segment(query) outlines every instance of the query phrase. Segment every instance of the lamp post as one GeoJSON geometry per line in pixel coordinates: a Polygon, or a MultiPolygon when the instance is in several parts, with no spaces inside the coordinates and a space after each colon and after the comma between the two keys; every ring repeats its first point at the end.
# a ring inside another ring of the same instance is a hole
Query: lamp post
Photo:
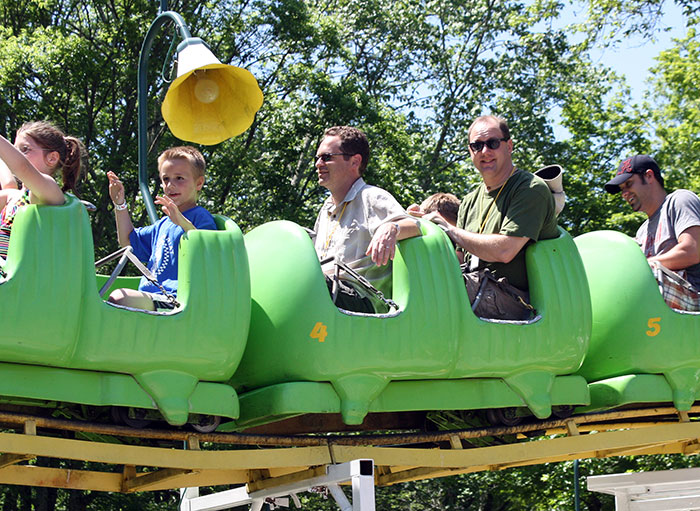
{"type": "Polygon", "coordinates": [[[167,10],[167,0],[161,0],[160,7],[161,12],[152,23],[144,39],[139,55],[137,99],[138,103],[138,151],[139,187],[151,222],[156,222],[158,218],[148,185],[147,156],[148,149],[147,138],[148,111],[147,106],[147,75],[149,56],[154,38],[163,25],[170,21],[174,22],[182,42],[177,46],[178,62],[177,77],[170,86],[161,108],[164,120],[174,135],[183,140],[208,145],[216,144],[243,132],[252,124],[255,114],[262,104],[263,96],[253,75],[247,70],[223,64],[217,59],[201,39],[192,37],[182,17],[176,12],[167,10]]]}

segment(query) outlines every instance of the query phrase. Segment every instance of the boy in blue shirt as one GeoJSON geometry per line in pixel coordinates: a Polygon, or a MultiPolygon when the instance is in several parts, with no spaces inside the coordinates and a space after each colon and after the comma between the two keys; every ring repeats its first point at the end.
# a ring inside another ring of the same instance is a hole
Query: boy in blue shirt
{"type": "MultiPolygon", "coordinates": [[[[204,183],[205,163],[203,155],[191,145],[166,149],[158,158],[158,167],[163,195],[156,198],[155,203],[160,205],[165,216],[153,225],[137,228],[133,226],[125,199],[124,186],[113,171],[107,172],[110,196],[115,206],[115,215],[119,244],[123,247],[131,245],[135,256],[142,261],[148,261],[148,268],[167,292],[175,295],[177,291],[179,240],[185,232],[195,229],[216,229],[215,221],[210,213],[202,207],[196,205],[197,195],[204,183]]],[[[142,277],[138,291],[131,289],[117,289],[110,294],[109,301],[119,305],[151,311],[173,310],[174,306],[158,287],[142,277]]]]}

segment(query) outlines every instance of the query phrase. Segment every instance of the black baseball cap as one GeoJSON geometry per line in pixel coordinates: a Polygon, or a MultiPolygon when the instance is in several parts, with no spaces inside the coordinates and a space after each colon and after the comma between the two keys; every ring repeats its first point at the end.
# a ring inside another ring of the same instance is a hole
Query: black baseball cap
{"type": "Polygon", "coordinates": [[[622,161],[619,166],[615,177],[605,184],[605,188],[608,193],[615,194],[620,192],[619,185],[625,182],[634,174],[643,174],[650,168],[663,187],[663,181],[659,167],[654,159],[647,155],[636,155],[622,161]]]}

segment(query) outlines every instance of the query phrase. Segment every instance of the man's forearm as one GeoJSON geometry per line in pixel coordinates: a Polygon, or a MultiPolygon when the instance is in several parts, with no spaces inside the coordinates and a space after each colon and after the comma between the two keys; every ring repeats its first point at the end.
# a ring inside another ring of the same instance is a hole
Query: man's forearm
{"type": "Polygon", "coordinates": [[[397,240],[401,240],[422,235],[421,231],[417,221],[409,218],[404,218],[394,222],[399,226],[399,232],[397,236],[397,240]]]}
{"type": "Polygon", "coordinates": [[[510,263],[517,254],[527,242],[529,238],[523,237],[508,236],[500,234],[482,234],[474,233],[455,227],[450,227],[448,231],[449,238],[459,246],[468,252],[485,261],[493,262],[510,263]]]}
{"type": "Polygon", "coordinates": [[[672,271],[681,270],[700,262],[697,255],[693,253],[685,247],[677,245],[666,253],[655,256],[649,258],[650,261],[656,261],[672,271]]]}
{"type": "Polygon", "coordinates": [[[649,261],[656,261],[671,270],[681,270],[693,265],[700,263],[700,244],[697,242],[700,237],[700,226],[692,226],[678,236],[678,243],[665,253],[650,257],[649,261]]]}

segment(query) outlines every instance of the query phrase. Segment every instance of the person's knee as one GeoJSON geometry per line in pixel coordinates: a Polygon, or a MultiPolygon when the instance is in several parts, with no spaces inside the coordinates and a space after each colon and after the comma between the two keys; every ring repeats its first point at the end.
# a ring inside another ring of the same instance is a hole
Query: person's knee
{"type": "Polygon", "coordinates": [[[140,292],[129,289],[116,289],[108,296],[108,301],[117,305],[151,311],[155,310],[153,302],[148,296],[140,292]]]}
{"type": "Polygon", "coordinates": [[[126,293],[124,289],[118,289],[111,292],[107,300],[108,302],[113,303],[119,305],[126,305],[124,303],[127,299],[126,293]]]}

